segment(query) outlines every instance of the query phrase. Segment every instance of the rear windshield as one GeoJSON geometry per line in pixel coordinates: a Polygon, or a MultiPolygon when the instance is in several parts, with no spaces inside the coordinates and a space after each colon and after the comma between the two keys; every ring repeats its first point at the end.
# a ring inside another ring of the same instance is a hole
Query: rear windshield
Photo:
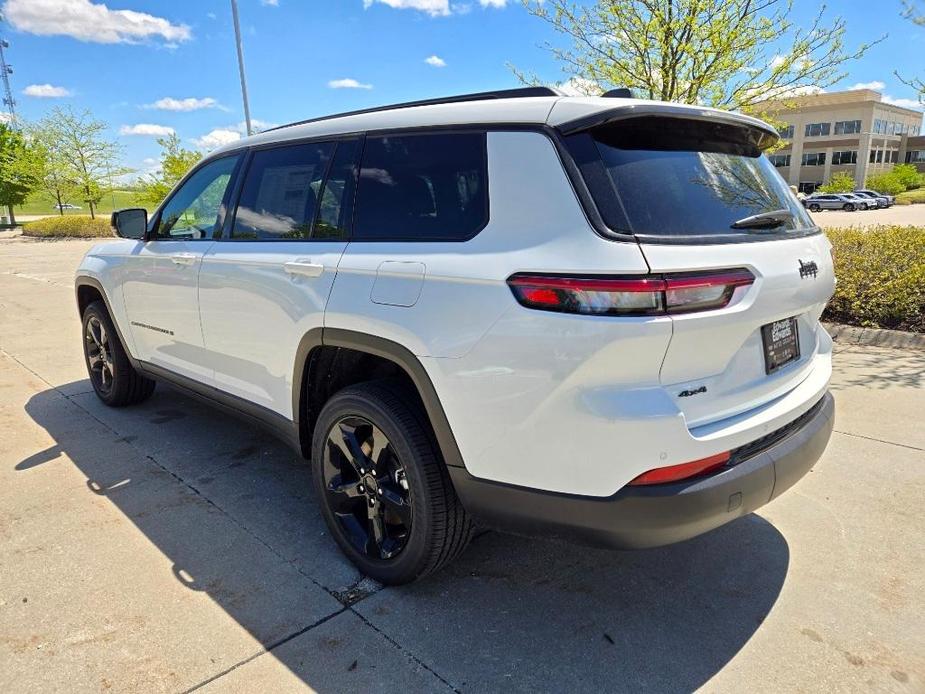
{"type": "Polygon", "coordinates": [[[757,148],[745,128],[724,124],[661,118],[640,118],[614,124],[574,137],[572,150],[604,220],[611,229],[640,236],[671,237],[730,235],[763,235],[814,228],[811,219],[772,164],[757,148]],[[733,224],[751,216],[788,209],[792,216],[782,216],[783,223],[773,228],[733,228],[733,224]]]}

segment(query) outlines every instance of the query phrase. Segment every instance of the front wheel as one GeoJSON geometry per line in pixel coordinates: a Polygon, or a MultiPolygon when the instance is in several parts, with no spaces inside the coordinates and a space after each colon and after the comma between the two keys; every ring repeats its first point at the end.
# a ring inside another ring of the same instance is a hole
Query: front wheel
{"type": "Polygon", "coordinates": [[[821,206],[818,204],[811,204],[809,207],[810,211],[814,212],[818,212],[821,211],[821,206]]]}
{"type": "Polygon", "coordinates": [[[423,411],[408,405],[399,388],[388,382],[375,382],[349,387],[336,393],[324,406],[315,425],[312,446],[313,483],[327,524],[340,548],[363,573],[385,584],[405,584],[437,570],[460,554],[471,539],[473,527],[454,490],[428,430],[423,411]]]}
{"type": "Polygon", "coordinates": [[[843,206],[843,210],[851,212],[855,211],[855,205],[852,203],[845,203],[843,206]]]}
{"type": "Polygon", "coordinates": [[[120,407],[138,403],[148,398],[154,392],[155,382],[139,374],[131,364],[103,302],[97,301],[90,304],[83,313],[83,345],[86,365],[92,386],[98,397],[106,404],[113,407],[120,407]]]}

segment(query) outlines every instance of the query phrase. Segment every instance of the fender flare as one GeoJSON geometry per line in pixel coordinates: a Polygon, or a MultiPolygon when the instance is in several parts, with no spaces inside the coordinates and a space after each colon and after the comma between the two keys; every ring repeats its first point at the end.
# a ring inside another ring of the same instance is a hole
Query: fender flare
{"type": "MultiPolygon", "coordinates": [[[[113,312],[108,295],[101,282],[93,277],[85,275],[78,275],[75,280],[75,300],[80,313],[80,307],[79,292],[81,287],[88,286],[96,290],[100,295],[105,305],[111,321],[115,328],[121,344],[132,366],[137,369],[142,370],[137,359],[132,355],[129,342],[127,342],[113,312]]],[[[80,318],[84,318],[81,313],[80,318]]]]}
{"type": "Polygon", "coordinates": [[[302,431],[301,422],[305,392],[304,376],[310,352],[317,347],[341,347],[371,354],[392,361],[407,374],[416,388],[424,406],[445,463],[451,467],[466,468],[445,412],[431,380],[419,359],[403,345],[387,339],[355,331],[335,328],[316,328],[309,331],[302,339],[297,350],[293,376],[293,417],[298,431],[302,431]]]}

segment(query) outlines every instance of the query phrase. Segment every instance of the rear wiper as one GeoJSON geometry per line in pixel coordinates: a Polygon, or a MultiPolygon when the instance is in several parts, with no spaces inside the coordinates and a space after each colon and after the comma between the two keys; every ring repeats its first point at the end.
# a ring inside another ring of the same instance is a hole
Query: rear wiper
{"type": "Polygon", "coordinates": [[[730,227],[734,229],[758,228],[771,228],[779,226],[794,218],[794,214],[788,209],[778,209],[746,217],[732,223],[730,227]]]}

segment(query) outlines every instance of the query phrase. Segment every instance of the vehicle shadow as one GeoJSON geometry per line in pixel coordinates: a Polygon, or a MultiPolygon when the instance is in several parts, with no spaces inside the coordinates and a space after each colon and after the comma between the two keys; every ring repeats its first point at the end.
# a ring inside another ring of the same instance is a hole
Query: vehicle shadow
{"type": "MultiPolygon", "coordinates": [[[[462,691],[694,690],[723,668],[754,634],[773,607],[788,573],[788,543],[770,523],[753,514],[685,544],[639,552],[612,552],[488,532],[481,534],[459,560],[438,574],[411,586],[377,590],[355,602],[337,596],[404,652],[462,691]]],[[[26,405],[27,413],[52,436],[55,444],[15,465],[23,472],[66,454],[87,478],[87,489],[114,504],[172,563],[173,580],[204,593],[268,649],[318,618],[298,620],[304,595],[284,581],[274,582],[282,564],[293,565],[331,593],[360,579],[326,534],[310,487],[310,472],[288,448],[256,430],[161,386],[148,404],[120,411],[99,407],[91,393],[63,397],[64,387],[35,394],[26,405]],[[224,513],[273,552],[259,555],[229,543],[222,526],[207,519],[224,513]],[[112,431],[108,447],[88,437],[75,418],[77,404],[112,431]],[[131,471],[115,452],[129,444],[135,452],[131,471]]],[[[290,670],[317,688],[322,655],[301,651],[290,644],[271,651],[290,670]]]]}

